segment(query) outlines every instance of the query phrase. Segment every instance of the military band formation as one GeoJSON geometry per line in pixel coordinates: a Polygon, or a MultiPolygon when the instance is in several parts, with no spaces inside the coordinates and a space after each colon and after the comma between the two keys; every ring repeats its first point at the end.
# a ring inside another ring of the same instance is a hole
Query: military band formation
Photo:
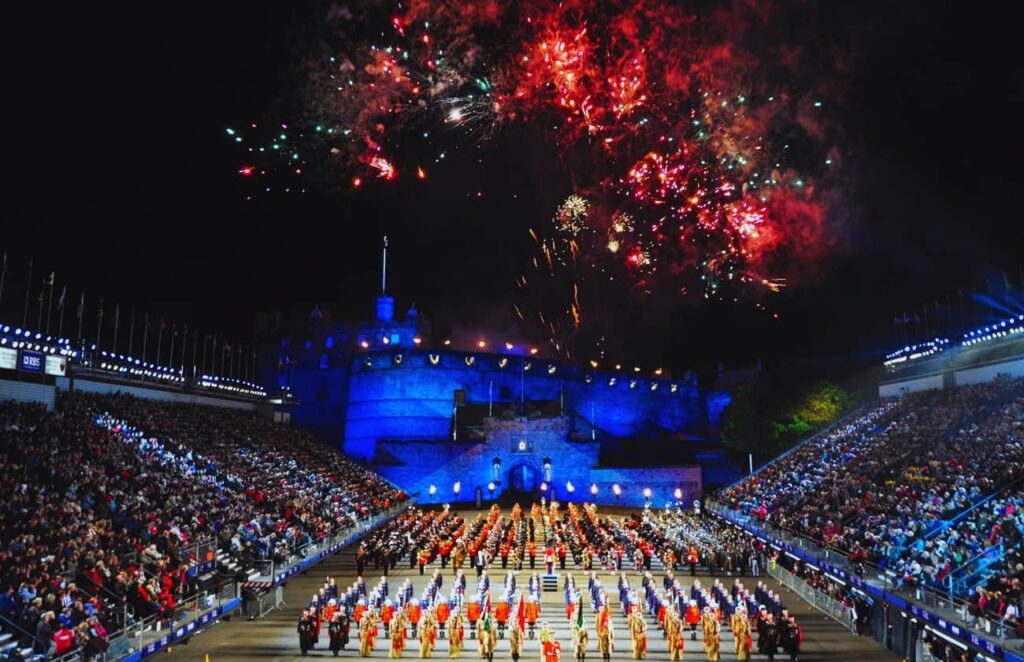
{"type": "Polygon", "coordinates": [[[415,513],[391,523],[386,530],[364,541],[355,554],[359,578],[344,590],[329,577],[299,618],[297,629],[302,656],[323,645],[335,656],[349,650],[365,658],[386,650],[390,658],[402,658],[418,646],[419,658],[476,656],[489,662],[500,652],[517,662],[523,657],[558,662],[568,654],[583,662],[591,650],[607,662],[616,650],[616,629],[627,638],[623,644],[633,660],[644,660],[648,652],[648,627],[665,641],[670,661],[682,660],[685,653],[701,652],[712,662],[721,658],[724,627],[732,633],[731,650],[738,660],[748,660],[754,652],[771,661],[782,655],[797,661],[803,636],[801,626],[761,580],[749,590],[737,575],[758,573],[756,541],[740,539],[735,532],[716,533],[700,519],[682,511],[646,511],[629,519],[598,518],[595,505],[571,506],[561,518],[556,504],[534,505],[528,518],[517,505],[508,518],[496,507],[469,524],[445,510],[415,513]],[[387,573],[407,553],[425,576],[425,567],[439,560],[442,568],[433,570],[418,597],[408,577],[392,593],[387,573]],[[524,585],[517,585],[517,569],[535,565],[538,555],[543,561],[549,590],[561,580],[565,609],[550,614],[551,603],[542,606],[545,578],[533,571],[524,585]],[[687,588],[673,572],[688,566],[692,577],[698,564],[714,572],[716,563],[701,556],[717,560],[725,578],[692,579],[687,588]],[[369,557],[385,572],[374,587],[368,588],[361,575],[369,557]],[[603,569],[614,578],[619,604],[613,608],[597,569],[603,569]],[[578,583],[571,569],[559,578],[553,574],[556,565],[563,570],[568,556],[582,579],[578,583]],[[477,577],[469,589],[463,566],[470,558],[477,577]],[[487,569],[497,570],[499,563],[505,570],[493,583],[487,569]],[[623,559],[629,559],[630,570],[623,570],[623,559]],[[663,571],[660,581],[653,572],[663,571]]]}

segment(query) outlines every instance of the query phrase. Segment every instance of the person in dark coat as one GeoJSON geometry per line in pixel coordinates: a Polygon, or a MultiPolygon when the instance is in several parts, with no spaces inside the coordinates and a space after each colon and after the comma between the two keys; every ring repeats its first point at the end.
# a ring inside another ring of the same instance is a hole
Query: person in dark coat
{"type": "Polygon", "coordinates": [[[36,635],[33,647],[33,651],[38,654],[48,655],[51,643],[53,642],[54,629],[52,623],[54,619],[54,614],[51,610],[42,615],[36,627],[36,635]]]}
{"type": "Polygon", "coordinates": [[[344,649],[349,642],[349,635],[351,623],[351,619],[347,612],[346,608],[342,606],[339,611],[338,618],[342,626],[341,635],[341,648],[344,649]]]}
{"type": "Polygon", "coordinates": [[[328,627],[329,641],[329,648],[335,657],[337,657],[342,646],[343,627],[341,622],[341,618],[340,614],[336,614],[333,618],[328,627]]]}
{"type": "Polygon", "coordinates": [[[758,649],[761,654],[766,656],[769,662],[774,662],[774,656],[778,653],[779,630],[773,616],[769,612],[766,616],[760,627],[760,636],[758,642],[758,649]]]}
{"type": "Polygon", "coordinates": [[[310,618],[309,610],[304,610],[298,622],[297,631],[299,637],[300,648],[302,656],[306,656],[309,649],[312,648],[313,624],[310,618]]]}
{"type": "Polygon", "coordinates": [[[789,654],[791,662],[797,662],[800,650],[802,636],[800,627],[794,616],[789,616],[781,625],[786,629],[786,635],[787,645],[785,649],[789,654]]]}

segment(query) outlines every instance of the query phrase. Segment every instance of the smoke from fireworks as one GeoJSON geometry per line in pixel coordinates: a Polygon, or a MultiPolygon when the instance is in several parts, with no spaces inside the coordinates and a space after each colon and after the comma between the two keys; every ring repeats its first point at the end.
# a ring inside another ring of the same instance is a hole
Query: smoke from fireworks
{"type": "Polygon", "coordinates": [[[824,70],[808,67],[788,26],[798,23],[779,6],[744,0],[710,11],[690,11],[680,3],[620,0],[600,3],[577,0],[560,2],[495,0],[467,3],[412,1],[380,2],[356,15],[350,7],[336,6],[327,17],[328,44],[309,70],[306,117],[258,142],[260,130],[228,133],[246,148],[243,176],[279,171],[301,176],[311,165],[354,188],[370,180],[426,179],[422,156],[439,132],[454,132],[485,142],[513,125],[541,126],[575,187],[553,213],[553,238],[534,235],[539,252],[534,264],[543,272],[564,274],[562,302],[540,317],[548,329],[560,313],[579,327],[582,309],[612,280],[642,291],[661,289],[714,299],[777,290],[818,263],[834,241],[828,222],[838,158],[830,103],[835,102],[833,58],[814,58],[824,70]],[[261,157],[271,166],[249,166],[261,157]]]}

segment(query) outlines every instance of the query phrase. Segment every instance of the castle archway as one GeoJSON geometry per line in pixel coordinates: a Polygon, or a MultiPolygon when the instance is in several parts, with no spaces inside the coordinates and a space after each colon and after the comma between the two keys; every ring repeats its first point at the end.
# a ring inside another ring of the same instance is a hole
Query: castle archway
{"type": "Polygon", "coordinates": [[[511,490],[522,492],[532,492],[539,487],[540,477],[540,472],[529,463],[519,463],[512,467],[509,472],[509,485],[511,490]]]}

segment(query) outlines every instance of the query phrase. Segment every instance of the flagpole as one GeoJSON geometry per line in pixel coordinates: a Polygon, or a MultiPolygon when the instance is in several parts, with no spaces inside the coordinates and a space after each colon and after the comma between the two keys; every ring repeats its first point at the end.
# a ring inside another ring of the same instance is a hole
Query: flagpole
{"type": "Polygon", "coordinates": [[[173,355],[176,333],[176,323],[172,323],[172,331],[170,347],[168,362],[168,367],[173,369],[173,361],[174,363],[173,355]]]}
{"type": "Polygon", "coordinates": [[[66,291],[66,286],[64,286],[59,302],[58,306],[59,310],[59,316],[58,337],[62,337],[63,333],[63,325],[66,291]]]}
{"type": "Polygon", "coordinates": [[[201,369],[204,374],[206,371],[206,354],[207,356],[206,350],[208,342],[211,338],[208,336],[204,336],[204,346],[202,356],[202,360],[201,369]]]}
{"type": "Polygon", "coordinates": [[[142,354],[142,358],[143,362],[147,362],[147,356],[148,330],[148,311],[144,315],[144,334],[142,354]]]}
{"type": "Polygon", "coordinates": [[[101,327],[103,312],[103,298],[101,297],[98,311],[97,320],[97,324],[96,345],[97,349],[100,348],[101,331],[101,327]]]}
{"type": "Polygon", "coordinates": [[[193,337],[194,340],[193,345],[192,370],[192,379],[194,383],[196,380],[196,360],[198,353],[198,330],[195,330],[193,337]]]}
{"type": "Polygon", "coordinates": [[[80,303],[77,314],[78,320],[78,336],[76,340],[80,341],[82,338],[82,327],[84,315],[85,296],[83,291],[80,298],[80,303]]]}
{"type": "Polygon", "coordinates": [[[159,366],[160,364],[161,347],[162,341],[162,335],[164,327],[164,323],[161,317],[158,333],[158,342],[156,359],[155,364],[159,366]]]}
{"type": "Polygon", "coordinates": [[[183,375],[184,373],[185,360],[187,345],[187,332],[188,326],[186,321],[184,328],[182,345],[181,358],[181,371],[183,375]]]}
{"type": "Polygon", "coordinates": [[[51,273],[48,283],[49,290],[48,295],[47,311],[46,330],[45,332],[48,337],[50,334],[50,328],[52,308],[52,295],[54,287],[54,282],[55,274],[51,273]]]}
{"type": "Polygon", "coordinates": [[[42,318],[44,294],[45,281],[44,280],[41,288],[40,293],[37,299],[39,305],[37,319],[37,325],[35,331],[38,333],[42,332],[42,318]]]}
{"type": "Polygon", "coordinates": [[[128,356],[131,357],[133,348],[134,326],[134,308],[132,308],[130,312],[130,322],[129,339],[128,356]]]}
{"type": "Polygon", "coordinates": [[[28,269],[28,278],[26,284],[25,297],[22,327],[27,327],[27,318],[31,285],[32,269],[33,263],[30,259],[28,269]]]}
{"type": "Polygon", "coordinates": [[[115,324],[114,329],[113,348],[113,352],[116,356],[117,352],[117,345],[119,326],[119,304],[116,304],[115,309],[115,324]]]}

